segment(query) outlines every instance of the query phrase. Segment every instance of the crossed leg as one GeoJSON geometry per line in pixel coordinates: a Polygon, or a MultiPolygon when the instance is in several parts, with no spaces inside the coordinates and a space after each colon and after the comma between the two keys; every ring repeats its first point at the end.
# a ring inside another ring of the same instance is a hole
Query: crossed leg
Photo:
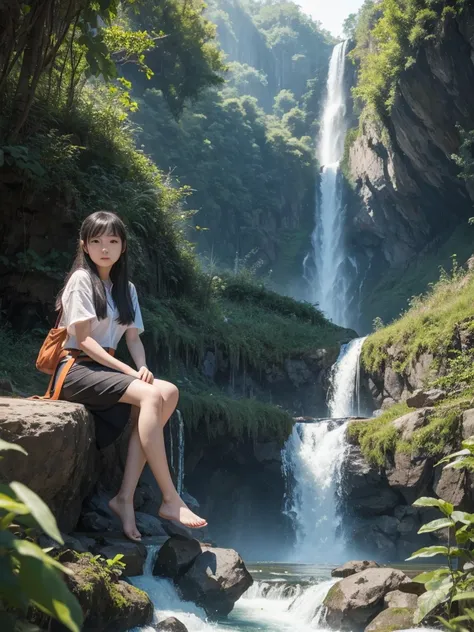
{"type": "Polygon", "coordinates": [[[124,533],[132,540],[139,540],[141,535],[136,526],[133,504],[133,496],[145,463],[148,462],[163,495],[163,501],[158,514],[164,518],[177,521],[188,527],[197,528],[205,526],[207,522],[189,510],[178,494],[172,481],[167,462],[163,433],[163,429],[176,407],[179,396],[178,388],[169,382],[155,379],[152,385],[136,379],[130,384],[120,401],[132,404],[132,418],[134,423],[129,443],[124,475],[121,487],[117,495],[110,501],[109,506],[122,520],[124,533]]]}

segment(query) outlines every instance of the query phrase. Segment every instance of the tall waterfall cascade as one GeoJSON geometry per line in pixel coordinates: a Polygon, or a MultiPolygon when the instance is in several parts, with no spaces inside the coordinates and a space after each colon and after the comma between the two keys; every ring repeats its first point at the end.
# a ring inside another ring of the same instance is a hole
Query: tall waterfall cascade
{"type": "Polygon", "coordinates": [[[345,418],[359,414],[360,406],[359,395],[360,355],[364,339],[360,338],[344,346],[331,374],[331,397],[329,408],[331,418],[296,424],[282,452],[283,467],[287,485],[287,494],[285,500],[285,511],[293,521],[295,527],[296,541],[291,561],[318,563],[323,562],[338,563],[346,560],[348,554],[346,544],[338,534],[339,520],[336,501],[337,491],[341,483],[341,471],[346,449],[345,433],[347,422],[345,418]]]}
{"type": "Polygon", "coordinates": [[[321,124],[320,136],[317,148],[317,156],[321,169],[320,190],[320,197],[316,204],[315,215],[315,227],[311,237],[312,251],[304,260],[304,276],[310,287],[310,300],[318,304],[328,317],[334,322],[342,326],[350,326],[347,311],[348,299],[347,295],[348,284],[343,267],[351,262],[346,255],[344,243],[344,211],[342,207],[341,192],[340,163],[343,156],[347,125],[346,114],[347,98],[344,81],[344,72],[348,41],[344,41],[335,46],[330,61],[326,92],[326,97],[321,124]]]}

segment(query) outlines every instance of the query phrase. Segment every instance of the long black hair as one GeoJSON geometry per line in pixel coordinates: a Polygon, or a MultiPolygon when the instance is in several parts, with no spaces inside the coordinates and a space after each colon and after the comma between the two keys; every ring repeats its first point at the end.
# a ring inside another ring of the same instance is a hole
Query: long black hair
{"type": "Polygon", "coordinates": [[[113,266],[110,272],[110,278],[113,283],[112,296],[119,313],[118,322],[123,325],[131,324],[134,320],[135,313],[130,292],[128,273],[128,255],[126,229],[124,223],[116,214],[106,211],[98,211],[88,216],[83,222],[80,229],[77,253],[71,269],[67,277],[64,285],[56,300],[56,310],[59,311],[62,307],[62,296],[67,283],[74,272],[81,269],[88,273],[92,282],[93,300],[97,317],[99,320],[107,318],[107,300],[104,285],[98,273],[97,267],[88,254],[84,251],[82,243],[87,246],[90,240],[105,234],[112,235],[121,239],[124,250],[118,260],[113,266]]]}

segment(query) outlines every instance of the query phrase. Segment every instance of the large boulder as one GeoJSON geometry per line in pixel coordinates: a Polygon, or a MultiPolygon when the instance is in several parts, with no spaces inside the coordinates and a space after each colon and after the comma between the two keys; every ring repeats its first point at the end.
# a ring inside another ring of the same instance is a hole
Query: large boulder
{"type": "Polygon", "coordinates": [[[246,568],[243,561],[237,552],[231,549],[207,548],[194,560],[189,570],[175,580],[184,599],[191,601],[204,608],[209,616],[225,616],[231,612],[235,603],[252,584],[253,580],[246,568]]]}
{"type": "Polygon", "coordinates": [[[392,423],[397,430],[402,440],[409,441],[412,437],[414,432],[424,426],[427,422],[429,416],[432,412],[432,408],[421,408],[418,410],[410,412],[396,419],[392,423]]]}
{"type": "Polygon", "coordinates": [[[397,451],[394,456],[393,464],[385,469],[388,482],[391,488],[400,492],[404,498],[407,504],[411,504],[420,496],[424,495],[428,487],[432,473],[432,459],[420,455],[397,451]]]}
{"type": "Polygon", "coordinates": [[[345,578],[362,571],[368,568],[378,568],[379,566],[376,562],[372,561],[362,560],[364,561],[350,561],[335,569],[333,569],[331,573],[332,577],[345,578]]]}
{"type": "Polygon", "coordinates": [[[120,561],[125,565],[124,574],[130,577],[142,575],[147,554],[146,548],[143,544],[126,540],[125,538],[121,539],[107,538],[105,545],[96,545],[94,548],[94,553],[98,554],[107,559],[112,559],[119,554],[123,556],[120,561]]]}
{"type": "Polygon", "coordinates": [[[392,632],[404,630],[412,627],[414,618],[415,609],[406,607],[391,607],[384,610],[377,615],[366,628],[364,632],[392,632]]]}
{"type": "Polygon", "coordinates": [[[188,632],[188,630],[184,624],[180,621],[174,617],[168,617],[168,618],[160,622],[154,627],[157,632],[188,632]]]}
{"type": "MultiPolygon", "coordinates": [[[[79,601],[84,615],[84,621],[82,632],[124,632],[132,628],[146,625],[152,620],[153,612],[153,604],[146,593],[126,582],[119,579],[118,575],[103,562],[94,558],[89,554],[78,555],[71,551],[66,551],[60,558],[61,562],[74,573],[64,577],[69,588],[79,601]]],[[[55,632],[64,629],[53,622],[50,630],[55,632]]]]}
{"type": "Polygon", "coordinates": [[[186,572],[190,567],[194,561],[202,552],[201,544],[196,540],[177,535],[168,539],[160,549],[154,565],[153,572],[154,575],[175,579],[186,572]]]}
{"type": "Polygon", "coordinates": [[[50,507],[63,531],[71,531],[77,524],[83,499],[89,494],[98,476],[98,463],[93,421],[84,406],[61,401],[57,402],[0,397],[0,438],[23,446],[28,453],[28,457],[13,451],[3,453],[3,458],[0,462],[0,479],[7,481],[18,480],[34,490],[50,507]]]}
{"type": "Polygon", "coordinates": [[[409,608],[414,610],[417,607],[418,595],[398,590],[389,592],[385,595],[384,600],[384,604],[385,608],[409,608]]]}
{"type": "Polygon", "coordinates": [[[383,601],[386,594],[391,591],[397,590],[401,585],[410,581],[408,577],[401,571],[389,568],[371,568],[341,580],[330,589],[324,601],[324,605],[327,609],[326,616],[326,621],[329,626],[339,630],[352,632],[365,627],[383,608],[383,601]]]}
{"type": "Polygon", "coordinates": [[[438,402],[446,398],[446,391],[439,389],[432,389],[425,391],[421,389],[417,389],[412,395],[407,398],[406,402],[409,407],[417,408],[421,408],[429,406],[432,406],[438,402]]]}

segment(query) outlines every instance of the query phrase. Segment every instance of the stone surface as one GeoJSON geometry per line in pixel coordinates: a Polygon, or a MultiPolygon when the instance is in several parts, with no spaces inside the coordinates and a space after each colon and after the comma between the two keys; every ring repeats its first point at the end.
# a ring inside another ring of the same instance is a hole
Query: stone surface
{"type": "Polygon", "coordinates": [[[73,575],[64,577],[69,587],[80,603],[84,614],[83,632],[125,632],[132,628],[145,625],[151,621],[153,612],[153,605],[147,594],[128,583],[119,579],[116,574],[107,567],[105,563],[93,559],[87,554],[74,557],[73,561],[60,560],[73,571],[73,575]]]}
{"type": "Polygon", "coordinates": [[[376,562],[372,561],[362,560],[364,561],[350,561],[337,568],[332,570],[331,575],[333,577],[337,577],[344,578],[354,574],[362,571],[368,568],[378,568],[379,566],[376,562]]]}
{"type": "Polygon", "coordinates": [[[391,607],[384,610],[377,615],[366,628],[364,632],[393,632],[406,629],[413,627],[413,624],[415,609],[408,607],[391,607]]]}
{"type": "Polygon", "coordinates": [[[137,511],[135,515],[137,527],[140,532],[143,536],[163,536],[167,534],[167,530],[165,529],[161,520],[155,516],[142,512],[137,511]]]}
{"type": "Polygon", "coordinates": [[[432,472],[432,460],[428,458],[424,457],[397,451],[394,457],[394,461],[392,466],[386,468],[386,475],[390,487],[400,492],[407,503],[413,503],[417,497],[424,495],[429,483],[432,472]]]}
{"type": "Polygon", "coordinates": [[[407,398],[406,402],[409,407],[418,408],[428,407],[432,406],[436,403],[446,398],[446,392],[441,389],[432,389],[425,391],[421,389],[417,389],[412,395],[407,398]]]}
{"type": "Polygon", "coordinates": [[[384,598],[384,606],[387,608],[408,608],[415,609],[417,605],[418,595],[404,592],[397,590],[396,591],[392,591],[386,594],[384,598]]]}
{"type": "Polygon", "coordinates": [[[7,378],[0,378],[0,394],[5,394],[5,395],[9,394],[13,394],[13,387],[11,381],[7,378]]]}
{"type": "Polygon", "coordinates": [[[343,579],[331,588],[324,601],[324,605],[327,609],[326,622],[330,627],[344,631],[350,631],[364,627],[382,610],[384,597],[388,592],[396,590],[404,583],[410,582],[408,578],[402,571],[389,568],[371,568],[343,579]]]}
{"type": "Polygon", "coordinates": [[[180,621],[174,617],[170,617],[160,622],[154,627],[157,632],[188,632],[188,630],[184,624],[180,621]]]}
{"type": "Polygon", "coordinates": [[[145,546],[141,543],[137,543],[123,539],[124,540],[111,540],[106,545],[94,547],[94,553],[98,554],[107,559],[112,559],[118,554],[124,555],[120,561],[125,564],[124,574],[129,577],[142,575],[147,553],[145,546]]]}
{"type": "Polygon", "coordinates": [[[194,561],[202,552],[201,544],[196,540],[177,535],[168,539],[160,549],[153,568],[153,574],[159,576],[166,577],[174,579],[181,575],[188,570],[194,561]]]}
{"type": "Polygon", "coordinates": [[[28,453],[28,457],[16,452],[5,452],[0,463],[0,478],[9,481],[16,480],[22,482],[38,494],[48,505],[54,513],[60,527],[64,531],[72,531],[77,524],[83,500],[91,490],[98,476],[93,420],[83,406],[66,402],[52,402],[0,397],[0,438],[23,446],[28,453]]]}
{"type": "Polygon", "coordinates": [[[392,424],[398,431],[401,439],[407,441],[411,439],[414,432],[426,424],[428,418],[433,409],[427,408],[421,408],[421,409],[408,413],[394,420],[392,424]]]}
{"type": "Polygon", "coordinates": [[[474,409],[470,409],[463,412],[462,418],[462,433],[463,439],[467,439],[474,436],[474,409]]]}
{"type": "Polygon", "coordinates": [[[231,549],[208,548],[197,557],[188,571],[179,577],[176,581],[184,600],[189,600],[204,608],[209,616],[225,616],[231,612],[234,604],[253,583],[253,579],[247,570],[243,561],[237,552],[231,549]]]}
{"type": "Polygon", "coordinates": [[[435,468],[433,490],[438,497],[453,504],[457,508],[463,509],[469,495],[467,479],[467,475],[465,470],[456,470],[451,468],[445,469],[439,467],[435,468]]]}

